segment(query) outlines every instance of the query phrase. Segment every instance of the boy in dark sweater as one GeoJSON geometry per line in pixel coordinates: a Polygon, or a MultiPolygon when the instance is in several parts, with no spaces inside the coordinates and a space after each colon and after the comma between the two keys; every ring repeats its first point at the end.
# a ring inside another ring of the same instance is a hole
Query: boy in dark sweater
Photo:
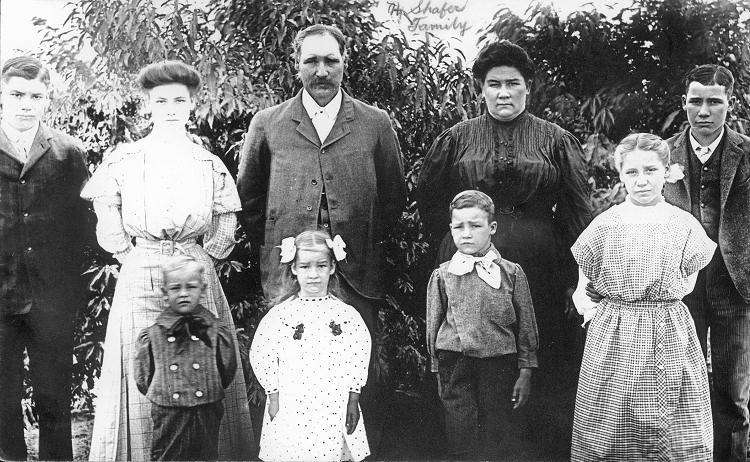
{"type": "Polygon", "coordinates": [[[162,267],[164,284],[162,290],[167,307],[158,317],[155,324],[140,333],[133,371],[137,387],[152,403],[151,414],[153,425],[151,456],[152,460],[216,460],[218,453],[218,433],[224,410],[222,402],[225,388],[231,383],[236,371],[236,358],[232,334],[217,318],[198,302],[205,289],[202,265],[191,257],[181,255],[170,259],[162,267]]]}

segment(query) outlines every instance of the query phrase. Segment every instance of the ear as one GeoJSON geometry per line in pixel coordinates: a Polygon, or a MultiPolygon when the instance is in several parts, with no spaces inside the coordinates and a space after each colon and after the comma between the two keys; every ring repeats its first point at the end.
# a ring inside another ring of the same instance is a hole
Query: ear
{"type": "Polygon", "coordinates": [[[732,111],[735,107],[737,103],[737,97],[735,96],[731,96],[728,101],[728,111],[732,111]]]}
{"type": "Polygon", "coordinates": [[[297,275],[297,271],[293,262],[292,262],[291,266],[290,264],[291,273],[296,277],[297,275]]]}
{"type": "Polygon", "coordinates": [[[686,95],[682,95],[681,99],[682,101],[682,109],[685,110],[686,110],[686,101],[687,103],[686,95]]]}
{"type": "Polygon", "coordinates": [[[329,275],[333,275],[335,273],[336,267],[336,261],[332,259],[331,269],[329,271],[329,275]]]}
{"type": "Polygon", "coordinates": [[[493,221],[489,224],[490,230],[490,235],[494,235],[496,233],[497,229],[497,221],[493,221]]]}

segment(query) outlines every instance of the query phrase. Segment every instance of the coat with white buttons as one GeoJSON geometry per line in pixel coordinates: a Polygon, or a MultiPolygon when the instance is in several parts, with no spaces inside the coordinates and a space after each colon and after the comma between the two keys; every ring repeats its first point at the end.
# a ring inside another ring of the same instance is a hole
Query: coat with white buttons
{"type": "Polygon", "coordinates": [[[134,376],[138,390],[154,404],[170,407],[191,407],[221,401],[224,397],[224,388],[228,387],[234,377],[237,365],[233,337],[228,328],[203,307],[199,307],[197,315],[201,317],[207,326],[206,333],[208,344],[197,336],[175,330],[181,316],[169,309],[161,313],[155,324],[140,333],[136,347],[136,356],[134,362],[134,376]]]}

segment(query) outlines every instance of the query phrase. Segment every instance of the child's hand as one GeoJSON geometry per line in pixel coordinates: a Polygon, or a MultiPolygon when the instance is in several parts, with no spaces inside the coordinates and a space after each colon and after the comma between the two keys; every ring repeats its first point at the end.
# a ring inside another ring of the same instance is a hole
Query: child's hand
{"type": "Polygon", "coordinates": [[[273,421],[279,410],[279,394],[280,393],[276,392],[271,394],[266,398],[269,400],[268,407],[268,413],[271,421],[273,421]]]}
{"type": "Polygon", "coordinates": [[[601,294],[596,291],[592,282],[588,282],[586,286],[585,291],[586,295],[590,298],[592,302],[597,303],[598,303],[604,298],[601,294]]]}
{"type": "Polygon", "coordinates": [[[525,405],[528,400],[530,393],[530,386],[531,368],[521,368],[520,371],[519,376],[514,386],[512,398],[513,405],[513,409],[517,409],[525,405]]]}
{"type": "Polygon", "coordinates": [[[359,393],[349,392],[349,398],[347,407],[346,418],[346,426],[347,434],[352,434],[356,428],[360,417],[359,406],[358,408],[359,393]]]}

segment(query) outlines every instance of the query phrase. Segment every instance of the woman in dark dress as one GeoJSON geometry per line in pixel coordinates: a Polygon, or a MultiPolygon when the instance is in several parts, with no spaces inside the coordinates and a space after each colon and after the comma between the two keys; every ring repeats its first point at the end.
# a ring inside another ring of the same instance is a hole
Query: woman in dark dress
{"type": "Polygon", "coordinates": [[[580,356],[580,324],[567,317],[573,309],[570,298],[576,285],[577,269],[569,248],[592,218],[588,190],[585,158],[578,140],[568,132],[556,125],[533,116],[526,111],[526,101],[534,74],[534,64],[522,48],[505,40],[490,44],[481,51],[472,69],[487,108],[485,115],[462,122],[443,132],[432,145],[420,173],[416,192],[421,217],[433,242],[439,242],[437,264],[449,260],[456,251],[449,232],[448,204],[453,196],[462,190],[477,189],[489,195],[495,203],[498,226],[493,242],[504,258],[520,264],[527,274],[539,329],[539,373],[536,377],[526,420],[530,432],[539,436],[534,445],[544,455],[568,456],[569,451],[573,409],[580,356]]]}

